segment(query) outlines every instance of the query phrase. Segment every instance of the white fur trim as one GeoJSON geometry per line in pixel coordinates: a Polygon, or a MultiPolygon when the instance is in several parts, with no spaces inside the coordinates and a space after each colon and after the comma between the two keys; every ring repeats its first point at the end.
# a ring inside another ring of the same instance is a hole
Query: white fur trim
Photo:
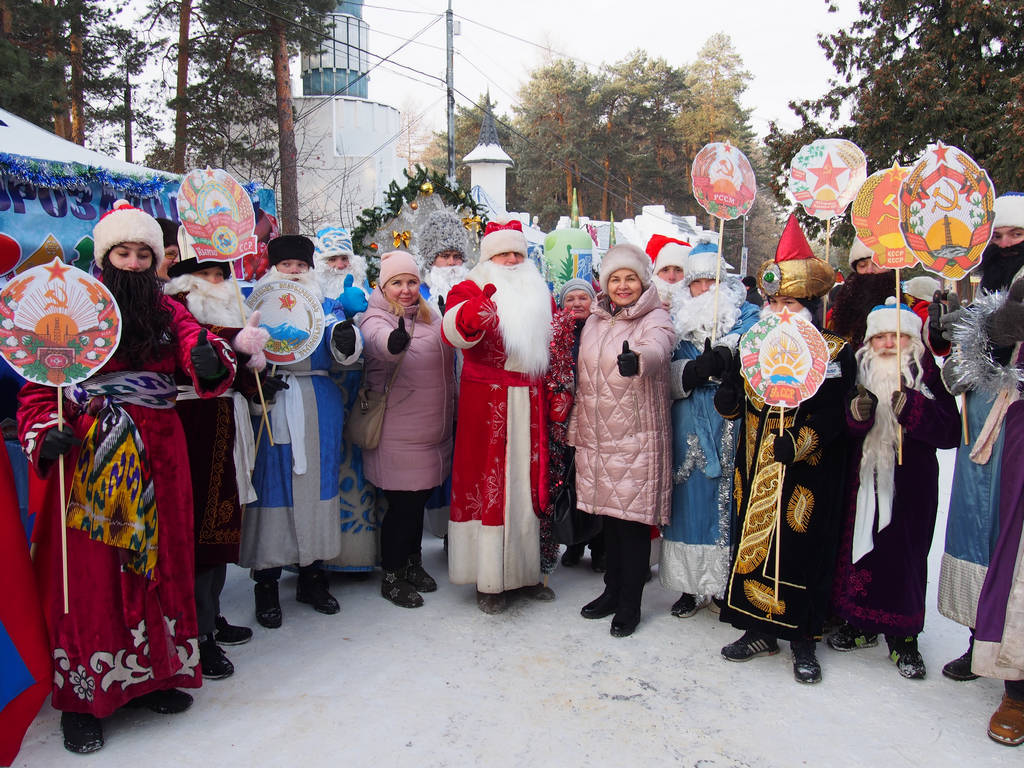
{"type": "Polygon", "coordinates": [[[943,289],[940,281],[935,278],[923,275],[920,275],[909,280],[904,281],[902,288],[905,293],[914,298],[931,301],[935,292],[943,289]]]}
{"type": "Polygon", "coordinates": [[[699,348],[703,347],[705,339],[711,338],[712,330],[716,330],[715,346],[720,345],[735,349],[739,336],[730,333],[740,318],[742,306],[746,299],[746,289],[735,275],[724,276],[719,284],[718,311],[717,324],[712,321],[715,306],[714,287],[697,297],[692,297],[688,288],[674,296],[670,312],[678,341],[689,341],[699,348]]]}
{"type": "Polygon", "coordinates": [[[1015,193],[1000,195],[994,202],[994,210],[995,216],[992,228],[1005,227],[1017,227],[1024,228],[1024,194],[1015,193]]]}
{"type": "Polygon", "coordinates": [[[530,402],[528,387],[509,387],[507,395],[507,436],[505,458],[504,526],[485,526],[479,521],[449,522],[449,579],[456,584],[476,584],[479,591],[492,594],[537,584],[540,580],[539,523],[533,508],[530,480],[530,462],[532,451],[530,436],[530,402]]]}
{"type": "Polygon", "coordinates": [[[454,306],[447,308],[442,321],[442,331],[446,340],[458,349],[467,349],[476,345],[482,337],[472,341],[467,339],[458,331],[456,321],[458,313],[466,302],[462,302],[454,306]]]}
{"type": "Polygon", "coordinates": [[[874,251],[859,239],[856,236],[849,252],[848,261],[851,266],[858,261],[872,258],[874,251]]]}
{"type": "Polygon", "coordinates": [[[646,253],[636,246],[631,244],[617,244],[607,251],[603,256],[600,267],[599,280],[601,290],[607,294],[607,281],[611,274],[620,269],[632,269],[640,278],[642,285],[646,288],[651,282],[652,267],[651,262],[646,253]]]}
{"type": "Polygon", "coordinates": [[[116,245],[126,242],[139,242],[148,245],[154,253],[154,264],[159,264],[164,255],[163,234],[158,222],[143,210],[133,207],[125,200],[121,199],[114,202],[112,209],[99,220],[93,229],[94,251],[94,259],[98,267],[102,268],[107,253],[116,245]]]}
{"type": "Polygon", "coordinates": [[[501,229],[486,235],[480,242],[480,261],[485,262],[500,253],[511,252],[521,253],[525,258],[528,248],[525,236],[522,232],[511,229],[501,229]]]}
{"type": "Polygon", "coordinates": [[[215,325],[231,328],[238,328],[243,326],[249,313],[247,307],[244,315],[240,314],[238,300],[234,288],[228,280],[218,283],[211,283],[193,273],[177,276],[164,285],[165,295],[173,296],[179,293],[186,293],[186,305],[191,314],[202,324],[215,325]]]}
{"type": "Polygon", "coordinates": [[[685,271],[686,269],[686,261],[691,249],[692,248],[675,243],[669,242],[659,251],[655,260],[652,272],[656,275],[663,268],[669,266],[676,266],[685,271]]]}
{"type": "MultiPolygon", "coordinates": [[[[897,333],[897,311],[894,297],[888,297],[885,308],[875,308],[868,314],[866,329],[864,337],[866,341],[879,334],[889,332],[897,333]]],[[[922,319],[915,313],[907,308],[899,309],[899,333],[916,337],[922,332],[922,319]]]]}

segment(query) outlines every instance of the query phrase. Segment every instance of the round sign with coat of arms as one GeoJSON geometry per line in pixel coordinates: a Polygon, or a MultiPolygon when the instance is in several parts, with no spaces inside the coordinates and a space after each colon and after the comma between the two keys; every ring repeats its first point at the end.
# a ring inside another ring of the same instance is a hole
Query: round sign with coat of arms
{"type": "Polygon", "coordinates": [[[313,353],[321,341],[325,328],[325,316],[320,302],[312,292],[293,281],[281,280],[262,284],[256,287],[245,302],[252,310],[260,312],[260,326],[271,335],[263,349],[268,362],[277,365],[289,365],[305,359],[313,353]]]}
{"type": "Polygon", "coordinates": [[[853,203],[851,218],[856,230],[857,236],[872,252],[872,262],[885,269],[898,269],[912,267],[917,263],[917,257],[907,245],[900,227],[899,195],[902,184],[910,171],[894,163],[891,168],[875,172],[864,182],[853,203]]]}
{"type": "Polygon", "coordinates": [[[856,144],[847,140],[833,138],[829,139],[818,139],[800,149],[791,161],[790,170],[790,192],[808,214],[820,219],[829,219],[842,214],[854,199],[866,177],[866,156],[856,144]]]}
{"type": "Polygon", "coordinates": [[[94,374],[113,354],[119,344],[122,326],[120,311],[109,289],[90,275],[55,258],[49,264],[34,267],[15,277],[0,292],[0,354],[15,371],[28,381],[56,387],[79,383],[94,374]]]}
{"type": "Polygon", "coordinates": [[[744,153],[728,143],[713,142],[704,146],[695,157],[691,169],[691,180],[694,197],[704,210],[719,219],[730,220],[746,215],[752,207],[756,196],[756,180],[752,166],[744,153]]]}
{"type": "Polygon", "coordinates": [[[815,394],[825,379],[829,360],[828,348],[820,332],[809,321],[784,309],[780,314],[770,314],[751,327],[740,340],[739,349],[741,371],[754,393],[768,405],[794,408],[815,394]]]}
{"type": "Polygon", "coordinates": [[[993,233],[995,192],[993,185],[986,171],[961,149],[941,143],[929,149],[901,186],[899,198],[900,224],[904,239],[926,269],[952,280],[960,279],[980,264],[982,254],[993,233]]]}

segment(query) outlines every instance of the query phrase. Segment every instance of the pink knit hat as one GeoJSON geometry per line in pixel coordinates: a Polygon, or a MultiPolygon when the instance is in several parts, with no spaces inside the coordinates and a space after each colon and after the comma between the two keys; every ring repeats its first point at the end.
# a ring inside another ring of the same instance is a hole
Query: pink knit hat
{"type": "Polygon", "coordinates": [[[397,275],[408,274],[420,278],[420,273],[417,263],[412,255],[405,251],[393,251],[382,254],[378,281],[378,285],[382,287],[397,275]]]}

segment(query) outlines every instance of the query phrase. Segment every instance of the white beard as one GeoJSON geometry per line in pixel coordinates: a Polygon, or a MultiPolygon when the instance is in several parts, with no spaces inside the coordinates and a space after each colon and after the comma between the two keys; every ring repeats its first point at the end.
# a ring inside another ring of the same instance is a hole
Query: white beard
{"type": "Polygon", "coordinates": [[[699,349],[703,348],[705,340],[711,338],[715,329],[715,345],[722,345],[734,350],[738,346],[739,334],[729,333],[735,326],[741,315],[741,309],[746,297],[745,289],[738,279],[725,277],[719,285],[718,310],[717,322],[714,316],[715,302],[715,290],[713,286],[698,297],[691,296],[688,285],[685,291],[677,293],[673,299],[670,312],[676,331],[678,341],[689,341],[699,349]]]}
{"type": "Polygon", "coordinates": [[[500,266],[488,260],[479,264],[470,271],[468,277],[482,288],[489,283],[497,288],[492,298],[497,308],[500,329],[507,360],[506,369],[524,373],[530,376],[540,376],[546,372],[549,364],[549,347],[552,334],[551,297],[546,283],[534,263],[529,260],[514,266],[500,266]]]}
{"type": "Polygon", "coordinates": [[[285,274],[278,271],[276,265],[270,267],[266,273],[256,284],[257,287],[266,283],[285,280],[295,282],[301,285],[312,293],[319,301],[323,301],[324,295],[319,283],[318,277],[314,270],[310,270],[306,272],[297,274],[285,274]]]}
{"type": "Polygon", "coordinates": [[[185,274],[171,280],[164,286],[165,295],[174,295],[182,292],[187,293],[186,306],[199,323],[234,328],[240,328],[245,325],[245,320],[249,313],[247,307],[244,318],[240,313],[239,302],[235,288],[228,279],[220,283],[213,283],[193,274],[185,274]]]}
{"type": "Polygon", "coordinates": [[[350,263],[348,267],[341,269],[334,268],[318,261],[313,271],[316,275],[323,295],[328,298],[335,299],[339,297],[344,289],[344,280],[350,274],[354,277],[353,285],[362,289],[365,283],[367,267],[365,258],[358,255],[349,256],[350,263]]]}
{"type": "MultiPolygon", "coordinates": [[[[790,314],[798,316],[813,324],[813,317],[810,311],[805,307],[801,306],[800,310],[796,312],[790,311],[790,314]]],[[[774,314],[769,304],[766,303],[761,309],[759,319],[765,319],[774,314]]]]}
{"type": "Polygon", "coordinates": [[[902,348],[902,366],[894,355],[880,355],[873,350],[868,341],[856,354],[858,369],[858,383],[877,397],[873,425],[863,440],[859,474],[860,485],[858,491],[853,550],[853,563],[873,548],[872,530],[877,507],[878,518],[876,530],[881,531],[891,522],[894,487],[894,473],[899,426],[892,408],[892,395],[900,385],[901,377],[916,390],[920,385],[922,370],[919,362],[912,366],[912,362],[920,360],[924,352],[921,340],[913,339],[909,345],[902,348]]]}
{"type": "Polygon", "coordinates": [[[430,290],[432,298],[441,297],[447,302],[447,295],[453,286],[465,280],[469,274],[469,270],[464,264],[451,266],[432,266],[427,275],[425,281],[430,290]]]}
{"type": "Polygon", "coordinates": [[[670,283],[655,275],[652,278],[652,282],[655,286],[662,302],[668,304],[670,308],[670,312],[674,312],[675,301],[684,293],[689,294],[688,286],[684,286],[682,281],[674,283],[670,283]]]}

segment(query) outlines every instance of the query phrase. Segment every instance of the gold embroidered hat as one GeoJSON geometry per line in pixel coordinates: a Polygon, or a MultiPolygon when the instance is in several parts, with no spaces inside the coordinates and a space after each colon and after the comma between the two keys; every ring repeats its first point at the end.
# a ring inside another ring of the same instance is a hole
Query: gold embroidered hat
{"type": "Polygon", "coordinates": [[[782,295],[802,300],[819,298],[827,294],[835,282],[835,271],[825,261],[814,256],[809,244],[795,216],[791,214],[779,242],[774,261],[763,264],[758,275],[758,286],[767,297],[782,295]]]}

